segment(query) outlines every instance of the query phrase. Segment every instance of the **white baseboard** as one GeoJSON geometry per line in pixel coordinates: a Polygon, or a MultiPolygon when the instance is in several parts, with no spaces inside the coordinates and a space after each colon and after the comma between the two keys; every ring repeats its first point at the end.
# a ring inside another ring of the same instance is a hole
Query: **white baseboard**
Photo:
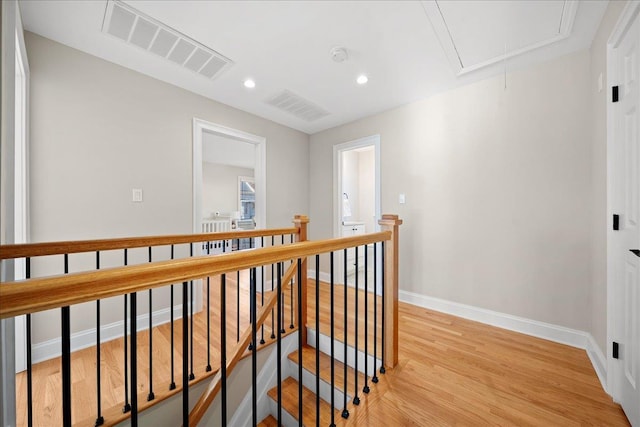
{"type": "Polygon", "coordinates": [[[555,342],[586,350],[604,390],[607,391],[606,384],[607,373],[606,368],[606,358],[590,333],[521,317],[485,309],[406,291],[399,290],[399,301],[471,320],[555,342]]]}
{"type": "MultiPolygon", "coordinates": [[[[329,273],[323,272],[321,271],[319,275],[319,280],[328,283],[332,282],[331,281],[331,277],[329,273]]],[[[307,274],[308,278],[313,279],[317,278],[316,277],[316,270],[314,269],[308,269],[307,274]]]]}
{"type": "MultiPolygon", "coordinates": [[[[32,345],[32,363],[37,363],[57,357],[61,356],[61,338],[56,338],[32,345]]],[[[71,334],[71,352],[90,347],[95,346],[97,337],[95,328],[91,328],[71,334]]],[[[101,341],[102,343],[123,337],[124,325],[124,321],[119,321],[101,326],[101,341]]],[[[152,312],[153,327],[170,322],[170,307],[152,312]]],[[[137,330],[140,331],[148,329],[149,315],[147,313],[137,316],[137,330]]],[[[180,319],[182,316],[182,304],[174,306],[174,319],[180,319]]]]}
{"type": "Polygon", "coordinates": [[[588,333],[587,349],[586,347],[587,354],[591,362],[605,392],[609,393],[607,385],[607,361],[606,357],[592,335],[588,333]]]}

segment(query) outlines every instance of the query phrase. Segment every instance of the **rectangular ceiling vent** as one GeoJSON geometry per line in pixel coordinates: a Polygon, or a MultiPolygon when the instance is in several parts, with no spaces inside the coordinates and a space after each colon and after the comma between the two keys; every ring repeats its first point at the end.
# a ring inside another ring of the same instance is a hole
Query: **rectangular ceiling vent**
{"type": "Polygon", "coordinates": [[[110,0],[107,5],[102,31],[130,44],[162,57],[201,75],[207,78],[212,79],[216,77],[226,68],[233,65],[232,61],[219,53],[170,27],[146,15],[134,8],[118,0],[110,0]]]}
{"type": "Polygon", "coordinates": [[[266,103],[284,111],[308,122],[312,122],[329,115],[330,113],[309,101],[287,90],[286,90],[266,100],[266,103]]]}

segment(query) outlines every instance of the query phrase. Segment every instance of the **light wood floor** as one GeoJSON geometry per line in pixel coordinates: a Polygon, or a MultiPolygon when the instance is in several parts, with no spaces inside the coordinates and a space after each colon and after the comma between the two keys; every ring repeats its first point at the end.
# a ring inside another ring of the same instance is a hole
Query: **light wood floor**
{"type": "Polygon", "coordinates": [[[482,426],[486,425],[519,426],[629,426],[628,422],[621,409],[603,390],[585,351],[552,342],[405,304],[400,302],[399,323],[399,365],[380,377],[380,381],[358,407],[351,405],[348,425],[393,426],[482,426]]]}
{"type": "MultiPolygon", "coordinates": [[[[629,425],[622,411],[602,389],[585,351],[401,303],[399,316],[400,350],[398,366],[384,374],[366,397],[361,393],[361,405],[349,407],[351,415],[348,420],[336,419],[347,425],[393,426],[504,425],[521,426],[525,425],[554,426],[589,425],[624,426],[629,425]]],[[[34,426],[61,425],[59,359],[34,365],[34,426]]],[[[76,425],[93,425],[95,418],[95,349],[89,349],[74,353],[72,358],[74,399],[73,420],[76,425]]],[[[107,422],[120,416],[124,392],[122,339],[102,344],[103,411],[107,422]]],[[[167,395],[169,372],[169,329],[167,324],[154,329],[154,389],[157,401],[167,395]]],[[[206,364],[206,314],[195,315],[195,349],[194,372],[197,380],[205,379],[209,374],[204,371],[206,364]]],[[[139,334],[139,403],[144,404],[148,390],[146,334],[139,334]]],[[[334,290],[335,298],[334,333],[338,339],[343,336],[343,314],[344,288],[338,285],[334,290]]],[[[320,285],[320,330],[328,336],[330,320],[328,284],[320,285]]],[[[17,376],[18,425],[25,425],[26,410],[25,375],[17,376]]],[[[351,344],[355,341],[354,326],[355,318],[354,289],[348,289],[348,339],[351,344]]],[[[309,307],[307,324],[315,328],[315,283],[309,279],[309,307]]],[[[228,306],[227,336],[235,343],[235,303],[228,306]]],[[[373,345],[373,299],[369,296],[369,350],[373,345]]],[[[176,383],[181,379],[181,346],[175,352],[176,383]]],[[[358,320],[362,326],[364,317],[364,294],[361,290],[359,294],[358,320]]],[[[241,304],[241,328],[248,325],[248,305],[241,304]]],[[[286,327],[289,332],[289,296],[286,300],[286,327]]],[[[175,327],[177,344],[182,339],[179,321],[175,327]]],[[[219,325],[218,313],[213,309],[211,325],[219,325]]],[[[361,325],[358,340],[361,349],[364,342],[364,333],[361,325]]],[[[220,358],[212,351],[214,373],[220,358]]],[[[236,301],[232,285],[227,295],[230,301],[236,301]]],[[[219,340],[216,333],[211,334],[215,349],[219,340]]],[[[240,293],[247,293],[246,286],[241,284],[240,293]]],[[[264,336],[268,341],[271,331],[267,329],[264,336]]]]}

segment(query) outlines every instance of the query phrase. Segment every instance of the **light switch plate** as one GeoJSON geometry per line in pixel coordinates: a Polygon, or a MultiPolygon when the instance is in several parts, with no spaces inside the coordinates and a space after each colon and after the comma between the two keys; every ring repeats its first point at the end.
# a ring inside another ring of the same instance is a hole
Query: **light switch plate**
{"type": "Polygon", "coordinates": [[[404,193],[400,193],[399,196],[399,203],[401,204],[405,204],[406,202],[405,194],[404,193]]]}
{"type": "Polygon", "coordinates": [[[143,200],[143,191],[144,190],[135,188],[133,189],[132,190],[132,201],[135,202],[142,202],[143,200]]]}

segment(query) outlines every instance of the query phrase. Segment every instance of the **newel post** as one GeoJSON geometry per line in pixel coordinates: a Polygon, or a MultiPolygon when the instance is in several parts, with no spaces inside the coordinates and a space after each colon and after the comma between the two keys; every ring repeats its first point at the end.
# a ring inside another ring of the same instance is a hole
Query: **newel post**
{"type": "Polygon", "coordinates": [[[384,264],[385,269],[384,302],[386,314],[385,319],[385,352],[384,357],[386,366],[392,368],[396,366],[398,362],[398,311],[399,289],[398,283],[399,275],[399,227],[403,222],[397,215],[389,214],[384,214],[378,222],[381,227],[381,231],[390,231],[392,234],[391,239],[385,243],[384,264]]]}
{"type": "MultiPolygon", "coordinates": [[[[305,257],[302,261],[302,268],[299,286],[301,286],[301,300],[297,302],[299,303],[301,308],[301,319],[298,319],[298,326],[302,332],[302,342],[306,344],[307,340],[306,320],[307,318],[307,258],[305,257]]],[[[298,230],[297,235],[296,242],[303,242],[308,240],[307,233],[307,225],[309,222],[308,216],[304,215],[295,215],[293,222],[295,226],[298,230]]]]}

